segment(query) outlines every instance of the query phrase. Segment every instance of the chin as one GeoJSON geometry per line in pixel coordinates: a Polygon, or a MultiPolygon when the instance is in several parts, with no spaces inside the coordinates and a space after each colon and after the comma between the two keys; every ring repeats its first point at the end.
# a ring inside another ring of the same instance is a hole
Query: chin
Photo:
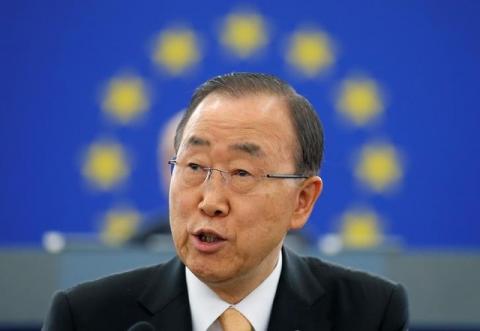
{"type": "Polygon", "coordinates": [[[187,264],[187,265],[190,270],[194,274],[201,280],[206,283],[218,283],[223,282],[229,279],[231,273],[223,267],[216,267],[209,264],[198,263],[198,261],[187,264]]]}

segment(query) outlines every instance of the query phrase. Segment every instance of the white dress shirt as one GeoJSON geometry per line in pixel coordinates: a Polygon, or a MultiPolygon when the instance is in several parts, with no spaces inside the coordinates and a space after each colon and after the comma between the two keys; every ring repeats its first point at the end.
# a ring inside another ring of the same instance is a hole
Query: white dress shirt
{"type": "Polygon", "coordinates": [[[249,321],[255,331],[263,331],[267,330],[269,320],[274,298],[278,284],[280,276],[282,264],[282,256],[280,252],[278,262],[270,275],[255,289],[247,296],[237,304],[232,305],[222,300],[218,295],[199,279],[186,267],[186,279],[192,322],[193,331],[222,331],[222,327],[217,319],[227,308],[232,307],[242,313],[249,321]]]}

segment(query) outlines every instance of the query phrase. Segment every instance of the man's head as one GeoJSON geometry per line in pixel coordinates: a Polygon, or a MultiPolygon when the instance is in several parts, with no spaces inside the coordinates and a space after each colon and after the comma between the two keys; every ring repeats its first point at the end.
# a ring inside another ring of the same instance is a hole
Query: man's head
{"type": "Polygon", "coordinates": [[[177,129],[175,147],[177,155],[170,188],[170,219],[173,237],[178,255],[188,268],[227,301],[234,302],[240,300],[259,284],[273,270],[286,233],[291,229],[299,229],[305,224],[322,187],[321,179],[316,175],[321,161],[323,142],[321,126],[310,104],[285,83],[272,76],[240,73],[217,77],[203,84],[194,94],[191,103],[177,129]],[[272,178],[268,175],[306,175],[307,178],[272,178]],[[214,168],[222,171],[210,170],[206,168],[214,168]]]}
{"type": "Polygon", "coordinates": [[[293,125],[298,146],[296,150],[295,159],[297,172],[309,175],[316,175],[320,167],[323,155],[323,146],[324,142],[323,131],[321,124],[312,105],[307,99],[300,95],[287,83],[274,76],[258,73],[233,73],[215,77],[207,81],[197,89],[191,99],[188,107],[177,128],[174,144],[175,150],[177,153],[182,138],[185,126],[192,114],[205,97],[212,93],[216,93],[239,98],[246,95],[267,94],[276,96],[284,101],[288,111],[290,119],[293,125]]]}

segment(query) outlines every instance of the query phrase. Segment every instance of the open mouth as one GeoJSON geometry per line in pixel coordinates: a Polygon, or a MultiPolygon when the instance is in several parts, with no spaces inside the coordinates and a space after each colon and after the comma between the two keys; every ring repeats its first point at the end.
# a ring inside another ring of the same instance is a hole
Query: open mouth
{"type": "Polygon", "coordinates": [[[221,241],[222,241],[226,240],[214,232],[200,231],[195,235],[201,242],[208,243],[213,243],[221,241]]]}

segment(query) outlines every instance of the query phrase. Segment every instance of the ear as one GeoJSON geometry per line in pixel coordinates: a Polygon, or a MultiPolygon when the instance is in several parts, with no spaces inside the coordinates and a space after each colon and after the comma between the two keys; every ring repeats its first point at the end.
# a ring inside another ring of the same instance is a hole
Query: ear
{"type": "Polygon", "coordinates": [[[323,188],[323,183],[321,178],[317,176],[313,176],[305,180],[301,185],[297,193],[296,199],[296,207],[292,215],[292,218],[290,224],[290,230],[296,230],[302,228],[306,223],[313,209],[314,205],[316,201],[320,195],[323,188]]]}

